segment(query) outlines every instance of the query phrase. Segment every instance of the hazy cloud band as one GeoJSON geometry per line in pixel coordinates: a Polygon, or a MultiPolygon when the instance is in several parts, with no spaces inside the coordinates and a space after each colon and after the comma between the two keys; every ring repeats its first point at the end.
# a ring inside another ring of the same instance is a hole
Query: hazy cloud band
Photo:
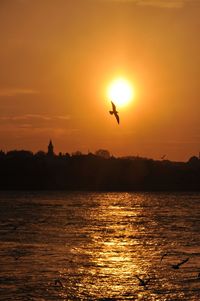
{"type": "MultiPolygon", "coordinates": [[[[106,0],[108,1],[116,2],[127,3],[131,3],[135,4],[139,6],[149,6],[163,8],[182,8],[185,4],[189,2],[188,0],[106,0]]],[[[193,2],[193,0],[190,0],[190,2],[193,2]]]]}

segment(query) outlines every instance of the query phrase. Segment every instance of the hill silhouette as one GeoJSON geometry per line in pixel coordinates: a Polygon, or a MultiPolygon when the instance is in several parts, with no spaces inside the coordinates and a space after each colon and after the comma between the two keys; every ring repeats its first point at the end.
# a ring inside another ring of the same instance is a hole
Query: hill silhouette
{"type": "Polygon", "coordinates": [[[193,157],[187,162],[172,162],[167,160],[157,161],[151,159],[136,157],[120,158],[110,157],[108,151],[100,150],[94,154],[90,153],[86,155],[77,152],[72,155],[64,154],[55,155],[53,152],[47,153],[40,151],[35,154],[29,151],[18,151],[14,150],[6,153],[0,151],[0,190],[87,190],[110,191],[172,191],[200,190],[200,161],[197,157],[193,157]]]}

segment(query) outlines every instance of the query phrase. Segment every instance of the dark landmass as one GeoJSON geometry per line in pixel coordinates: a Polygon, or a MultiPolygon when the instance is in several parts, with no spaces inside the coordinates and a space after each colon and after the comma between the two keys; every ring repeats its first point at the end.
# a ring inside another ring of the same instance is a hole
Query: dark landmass
{"type": "Polygon", "coordinates": [[[173,162],[166,160],[157,161],[150,159],[137,157],[121,158],[110,157],[108,152],[101,150],[95,154],[91,154],[84,155],[78,152],[72,155],[64,154],[54,155],[52,147],[47,154],[41,151],[35,154],[28,151],[10,151],[6,153],[0,151],[0,190],[84,190],[107,191],[200,191],[200,161],[197,157],[193,157],[187,162],[173,162]]]}

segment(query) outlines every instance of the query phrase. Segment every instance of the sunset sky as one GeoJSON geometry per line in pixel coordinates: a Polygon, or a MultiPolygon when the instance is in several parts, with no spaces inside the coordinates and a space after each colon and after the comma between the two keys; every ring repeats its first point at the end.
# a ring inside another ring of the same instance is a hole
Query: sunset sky
{"type": "Polygon", "coordinates": [[[198,155],[200,148],[200,1],[194,0],[0,0],[0,37],[1,41],[0,54],[0,148],[6,151],[13,149],[46,150],[50,137],[53,141],[56,152],[72,152],[79,150],[84,153],[94,152],[98,149],[108,149],[114,156],[136,155],[159,159],[166,154],[168,159],[186,161],[193,155],[198,155]],[[135,97],[127,106],[119,108],[120,125],[118,125],[114,117],[109,114],[111,107],[107,94],[109,84],[118,77],[126,78],[134,89],[135,97]]]}

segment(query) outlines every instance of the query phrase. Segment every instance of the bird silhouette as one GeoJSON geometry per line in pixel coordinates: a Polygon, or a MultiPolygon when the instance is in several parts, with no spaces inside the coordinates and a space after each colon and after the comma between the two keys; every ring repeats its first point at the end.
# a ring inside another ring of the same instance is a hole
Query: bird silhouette
{"type": "Polygon", "coordinates": [[[150,280],[150,278],[149,278],[146,280],[142,279],[137,275],[134,276],[139,280],[140,284],[140,286],[144,286],[145,287],[148,283],[150,280]]]}
{"type": "Polygon", "coordinates": [[[172,268],[175,269],[180,269],[178,268],[189,260],[189,258],[187,258],[185,259],[179,263],[177,264],[172,265],[172,268]]]}
{"type": "Polygon", "coordinates": [[[112,107],[112,111],[110,111],[108,112],[112,115],[113,113],[116,119],[118,124],[119,124],[120,120],[119,119],[118,110],[117,112],[115,104],[111,101],[112,107]]]}
{"type": "Polygon", "coordinates": [[[54,283],[56,287],[60,287],[63,288],[64,287],[60,279],[55,279],[54,283]]]}
{"type": "Polygon", "coordinates": [[[161,258],[160,261],[161,263],[164,258],[165,257],[169,254],[168,253],[164,253],[161,258]]]}

